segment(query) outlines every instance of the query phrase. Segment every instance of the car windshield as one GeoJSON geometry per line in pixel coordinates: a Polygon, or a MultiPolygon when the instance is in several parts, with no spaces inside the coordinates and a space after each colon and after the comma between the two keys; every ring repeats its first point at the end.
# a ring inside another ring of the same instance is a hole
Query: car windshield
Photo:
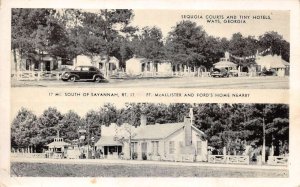
{"type": "Polygon", "coordinates": [[[97,71],[96,68],[92,67],[91,66],[89,70],[92,71],[97,71]]]}

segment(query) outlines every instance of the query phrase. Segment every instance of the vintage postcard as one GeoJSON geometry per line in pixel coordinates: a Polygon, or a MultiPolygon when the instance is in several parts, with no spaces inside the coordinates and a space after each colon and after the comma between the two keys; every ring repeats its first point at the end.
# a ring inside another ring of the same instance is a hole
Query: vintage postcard
{"type": "Polygon", "coordinates": [[[11,13],[11,40],[12,44],[11,67],[12,87],[106,87],[118,88],[147,87],[178,88],[222,88],[289,89],[290,61],[290,12],[278,10],[262,11],[242,11],[187,10],[119,9],[121,10],[97,9],[56,9],[12,8],[11,13]]]}
{"type": "Polygon", "coordinates": [[[299,64],[299,1],[288,1],[284,5],[279,1],[269,2],[232,1],[204,2],[192,1],[172,3],[164,1],[149,3],[144,2],[90,1],[85,2],[78,0],[73,4],[27,1],[27,3],[4,1],[1,5],[1,22],[3,26],[1,57],[1,102],[3,128],[0,159],[1,171],[0,186],[40,186],[67,185],[130,186],[140,184],[147,186],[181,186],[202,184],[209,186],[296,186],[300,184],[297,174],[299,170],[298,148],[299,118],[299,64]]]}

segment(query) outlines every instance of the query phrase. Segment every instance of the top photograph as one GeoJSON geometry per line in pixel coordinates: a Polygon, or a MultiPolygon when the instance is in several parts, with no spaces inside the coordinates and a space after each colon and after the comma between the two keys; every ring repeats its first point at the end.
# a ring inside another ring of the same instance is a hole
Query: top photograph
{"type": "Polygon", "coordinates": [[[191,88],[216,89],[289,89],[290,61],[290,12],[281,10],[174,10],[152,9],[69,9],[35,8],[12,8],[11,16],[11,87],[42,87],[63,88],[68,87],[79,88],[83,87],[94,88],[191,88]]]}

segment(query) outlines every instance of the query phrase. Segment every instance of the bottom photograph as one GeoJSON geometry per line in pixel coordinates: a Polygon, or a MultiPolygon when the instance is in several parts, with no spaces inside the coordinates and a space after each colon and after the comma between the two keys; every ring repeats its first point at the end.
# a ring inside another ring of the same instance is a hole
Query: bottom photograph
{"type": "Polygon", "coordinates": [[[289,105],[284,104],[205,103],[101,103],[88,106],[56,105],[32,108],[24,106],[16,108],[11,120],[11,177],[17,177],[257,177],[284,178],[289,177],[289,105]]]}

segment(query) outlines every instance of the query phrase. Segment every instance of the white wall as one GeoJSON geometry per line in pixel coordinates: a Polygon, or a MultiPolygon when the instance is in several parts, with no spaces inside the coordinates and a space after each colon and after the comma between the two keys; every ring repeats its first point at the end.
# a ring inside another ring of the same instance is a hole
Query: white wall
{"type": "Polygon", "coordinates": [[[172,67],[171,63],[167,62],[163,62],[165,63],[158,63],[157,66],[158,71],[156,72],[161,73],[172,73],[172,67]]]}
{"type": "Polygon", "coordinates": [[[168,137],[165,141],[165,156],[170,155],[169,150],[169,143],[170,141],[174,141],[175,145],[175,148],[174,155],[180,154],[180,143],[181,141],[184,146],[185,138],[185,133],[183,129],[180,130],[168,137]]]}
{"type": "Polygon", "coordinates": [[[140,59],[136,58],[131,58],[133,59],[128,59],[130,60],[126,61],[126,73],[129,75],[137,75],[141,74],[141,70],[142,71],[140,59]]]}
{"type": "MultiPolygon", "coordinates": [[[[173,157],[180,154],[180,143],[181,141],[183,146],[185,141],[185,136],[184,129],[181,129],[176,132],[164,140],[159,140],[159,145],[158,152],[160,156],[173,157]],[[175,147],[174,154],[169,154],[169,143],[170,141],[174,141],[175,145],[175,147]]],[[[197,147],[197,141],[201,141],[202,148],[202,152],[201,153],[197,153],[197,161],[207,161],[207,140],[202,140],[200,137],[198,132],[192,128],[192,145],[196,151],[197,147]]],[[[152,153],[152,141],[157,141],[155,140],[139,140],[137,144],[137,148],[138,158],[140,161],[142,158],[142,150],[141,148],[142,142],[147,142],[147,157],[149,160],[149,153],[152,153]]],[[[129,151],[129,144],[130,143],[126,142],[123,147],[123,150],[125,158],[130,158],[129,151]]]]}

